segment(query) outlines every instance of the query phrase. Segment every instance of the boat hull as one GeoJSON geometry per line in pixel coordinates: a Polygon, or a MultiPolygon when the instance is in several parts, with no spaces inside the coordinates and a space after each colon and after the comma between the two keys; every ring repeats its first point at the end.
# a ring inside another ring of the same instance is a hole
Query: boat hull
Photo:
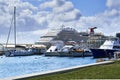
{"type": "Polygon", "coordinates": [[[0,56],[4,54],[4,51],[0,51],[0,56]]]}
{"type": "Polygon", "coordinates": [[[114,57],[114,52],[119,50],[107,49],[90,49],[92,53],[94,58],[108,58],[106,57],[110,58],[114,57]]]}
{"type": "Polygon", "coordinates": [[[5,54],[6,57],[10,57],[19,56],[27,56],[35,54],[33,52],[23,51],[6,51],[5,54]]]}
{"type": "Polygon", "coordinates": [[[61,55],[57,52],[45,52],[45,56],[59,56],[61,55]]]}
{"type": "Polygon", "coordinates": [[[71,51],[69,52],[47,52],[46,51],[45,56],[54,56],[67,57],[85,57],[92,56],[92,53],[88,52],[81,52],[71,51]]]}

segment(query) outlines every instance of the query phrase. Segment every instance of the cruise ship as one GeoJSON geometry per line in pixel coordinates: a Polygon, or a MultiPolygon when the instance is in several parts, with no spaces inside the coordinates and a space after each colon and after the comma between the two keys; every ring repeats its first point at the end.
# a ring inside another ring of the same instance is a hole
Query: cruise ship
{"type": "Polygon", "coordinates": [[[88,38],[88,36],[84,35],[85,36],[81,36],[81,34],[74,29],[72,28],[67,27],[69,28],[56,29],[52,29],[43,36],[40,37],[39,41],[38,41],[34,44],[43,44],[49,46],[50,46],[52,40],[53,41],[60,40],[64,42],[66,44],[77,44],[75,43],[79,44],[85,42],[83,43],[87,42],[88,38]]]}
{"type": "Polygon", "coordinates": [[[99,48],[101,44],[103,44],[104,41],[109,38],[108,36],[104,36],[104,35],[100,33],[96,33],[92,32],[93,30],[93,28],[89,28],[92,29],[91,32],[87,33],[89,32],[79,32],[76,30],[72,28],[68,27],[65,28],[57,29],[52,29],[45,34],[45,35],[40,37],[39,41],[35,42],[35,44],[43,44],[47,46],[48,48],[52,45],[51,41],[52,42],[59,40],[64,42],[66,46],[67,45],[72,45],[77,44],[81,46],[81,48],[85,49],[88,48],[92,48],[96,47],[94,48],[99,48]]]}

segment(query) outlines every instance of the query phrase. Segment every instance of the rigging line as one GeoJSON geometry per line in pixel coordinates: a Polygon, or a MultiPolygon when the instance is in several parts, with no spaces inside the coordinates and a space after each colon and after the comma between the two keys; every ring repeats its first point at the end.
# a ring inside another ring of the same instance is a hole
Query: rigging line
{"type": "MultiPolygon", "coordinates": [[[[14,17],[12,17],[10,27],[8,34],[6,45],[6,49],[7,47],[7,46],[9,39],[12,27],[12,25],[14,17]]],[[[14,16],[14,15],[13,14],[13,16],[14,16]]]]}

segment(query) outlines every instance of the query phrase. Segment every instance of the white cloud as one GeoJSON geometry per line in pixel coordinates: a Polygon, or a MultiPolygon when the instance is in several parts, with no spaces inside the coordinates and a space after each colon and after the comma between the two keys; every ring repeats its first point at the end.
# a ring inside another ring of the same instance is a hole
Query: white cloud
{"type": "Polygon", "coordinates": [[[54,28],[59,27],[59,29],[61,25],[64,25],[68,27],[72,27],[76,29],[77,30],[82,31],[86,31],[89,29],[87,28],[94,27],[94,26],[99,28],[97,29],[96,30],[96,31],[104,33],[106,35],[114,35],[118,32],[119,32],[120,29],[119,24],[120,26],[119,20],[120,22],[120,0],[115,1],[111,0],[107,0],[106,7],[107,5],[107,9],[104,12],[97,14],[93,16],[87,16],[89,17],[82,16],[80,19],[80,10],[75,9],[73,4],[71,2],[62,0],[63,3],[61,5],[55,4],[57,0],[51,0],[50,2],[46,2],[40,6],[46,10],[48,12],[50,7],[50,11],[52,11],[52,13],[51,14],[47,14],[48,24],[49,27],[53,27],[54,28]],[[48,10],[47,10],[46,9],[47,7],[48,9],[48,10]]]}
{"type": "Polygon", "coordinates": [[[114,9],[114,8],[110,10],[106,10],[103,14],[103,16],[108,17],[116,17],[120,16],[120,10],[114,9]]]}
{"type": "Polygon", "coordinates": [[[60,20],[60,21],[64,21],[67,22],[68,21],[79,20],[80,16],[81,16],[79,11],[76,9],[74,9],[74,10],[60,14],[56,15],[56,18],[60,20]]]}
{"type": "Polygon", "coordinates": [[[88,29],[90,27],[94,27],[94,26],[99,28],[94,31],[98,32],[101,32],[105,34],[106,35],[111,35],[116,36],[114,35],[118,32],[120,32],[120,26],[119,28],[120,22],[119,23],[120,19],[120,8],[119,10],[120,6],[120,0],[115,0],[117,1],[113,0],[107,0],[106,7],[107,5],[107,8],[104,12],[97,14],[93,16],[87,16],[89,17],[82,16],[76,24],[76,26],[77,30],[81,30],[80,31],[84,30],[84,31],[88,29]]]}
{"type": "Polygon", "coordinates": [[[49,8],[59,7],[65,3],[65,0],[50,0],[40,5],[41,10],[42,9],[49,8]]]}
{"type": "Polygon", "coordinates": [[[38,40],[39,40],[40,36],[45,34],[47,30],[51,29],[52,28],[59,28],[62,26],[60,25],[65,25],[66,27],[70,27],[75,28],[75,29],[80,31],[84,31],[88,30],[89,27],[93,27],[94,26],[99,28],[96,31],[102,32],[108,35],[115,35],[116,32],[119,32],[120,28],[119,29],[120,21],[120,9],[119,11],[120,5],[119,6],[120,1],[118,0],[115,1],[111,0],[107,0],[106,6],[109,8],[102,13],[87,17],[83,16],[81,18],[80,10],[76,9],[72,3],[73,2],[71,2],[67,0],[51,0],[43,1],[39,6],[35,6],[31,3],[28,2],[24,0],[24,2],[20,0],[0,0],[0,39],[1,42],[5,42],[6,40],[7,35],[9,27],[10,27],[11,20],[13,13],[13,6],[16,5],[17,7],[17,11],[16,9],[17,15],[17,31],[18,39],[19,39],[18,43],[28,43],[32,42],[32,43],[38,40]],[[33,37],[34,35],[34,38],[30,38],[33,37]]]}
{"type": "MultiPolygon", "coordinates": [[[[26,33],[26,34],[30,32],[31,32],[32,35],[32,32],[30,31],[33,31],[37,29],[41,29],[44,24],[40,25],[40,23],[38,23],[36,18],[35,16],[35,12],[39,11],[37,10],[38,8],[27,2],[23,2],[19,0],[0,0],[0,31],[1,29],[0,36],[0,41],[4,43],[6,42],[7,37],[9,29],[11,22],[11,20],[13,16],[13,8],[15,4],[16,6],[16,14],[17,12],[16,16],[17,20],[16,18],[17,26],[17,33],[22,32],[26,33]]],[[[27,37],[23,39],[21,39],[21,42],[24,42],[24,39],[28,39],[29,40],[28,38],[30,38],[30,36],[26,36],[27,37]]],[[[13,41],[13,34],[12,36],[13,29],[11,33],[11,41],[13,41]]],[[[26,35],[22,35],[21,33],[21,36],[25,36],[26,35]]],[[[18,39],[20,37],[19,35],[18,39]]],[[[20,41],[19,39],[18,43],[20,41]]],[[[34,36],[36,37],[35,34],[34,36]]],[[[31,40],[32,42],[32,39],[31,40]]]]}
{"type": "Polygon", "coordinates": [[[60,6],[54,7],[53,8],[53,12],[58,13],[56,14],[60,13],[72,11],[74,8],[73,4],[70,2],[64,2],[64,4],[60,6]]]}
{"type": "MultiPolygon", "coordinates": [[[[7,37],[7,35],[10,25],[13,14],[13,7],[16,6],[16,15],[17,29],[17,33],[19,33],[18,37],[19,40],[19,41],[24,42],[24,38],[27,40],[29,40],[32,42],[38,38],[43,34],[39,34],[45,32],[47,32],[45,31],[51,28],[57,28],[63,24],[67,26],[73,25],[74,24],[75,26],[75,21],[80,19],[80,11],[74,8],[73,4],[69,1],[63,0],[50,0],[40,4],[40,6],[35,6],[31,3],[26,0],[0,0],[0,29],[2,29],[2,31],[0,32],[3,38],[7,37]],[[32,36],[36,37],[34,39],[30,37],[32,36]],[[23,36],[23,38],[21,39],[19,37],[21,37],[23,36]],[[62,20],[63,15],[64,17],[62,20]],[[42,11],[41,9],[42,7],[42,11]],[[49,10],[50,9],[52,10],[49,10]]],[[[1,40],[0,38],[0,41],[4,41],[5,43],[5,40],[1,40]]],[[[42,2],[41,0],[40,2],[42,2]]]]}
{"type": "Polygon", "coordinates": [[[113,8],[120,9],[120,0],[107,0],[106,6],[109,8],[113,8]]]}
{"type": "Polygon", "coordinates": [[[72,3],[73,2],[62,0],[51,0],[49,1],[44,3],[40,5],[41,8],[47,10],[45,11],[50,11],[50,13],[46,15],[46,18],[48,22],[48,27],[56,28],[59,27],[64,24],[65,26],[69,26],[75,24],[75,21],[79,20],[81,15],[79,10],[75,9],[72,3]]]}
{"type": "Polygon", "coordinates": [[[118,11],[114,11],[113,9],[111,10],[106,10],[104,13],[98,14],[95,16],[85,17],[81,17],[81,18],[77,24],[77,26],[81,27],[81,29],[88,29],[90,27],[97,27],[99,28],[95,31],[98,32],[96,31],[104,33],[106,35],[111,35],[116,36],[114,35],[118,32],[120,32],[119,29],[120,31],[120,26],[119,28],[120,22],[119,23],[120,19],[120,13],[117,13],[120,11],[116,10],[118,11]]]}

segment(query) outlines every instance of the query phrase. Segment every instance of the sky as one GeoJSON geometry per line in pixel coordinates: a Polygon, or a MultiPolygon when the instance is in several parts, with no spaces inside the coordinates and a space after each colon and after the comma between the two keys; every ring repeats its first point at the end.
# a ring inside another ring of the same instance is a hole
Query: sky
{"type": "MultiPolygon", "coordinates": [[[[120,26],[119,28],[120,22],[120,0],[0,0],[0,43],[6,43],[8,34],[10,27],[10,25],[13,26],[13,24],[11,25],[12,18],[13,16],[13,10],[15,5],[16,7],[16,16],[17,36],[17,43],[33,43],[39,40],[40,38],[40,36],[42,36],[52,29],[59,29],[63,25],[66,27],[70,27],[75,29],[78,31],[89,31],[87,30],[91,27],[96,27],[98,28],[94,31],[97,32],[102,33],[105,35],[111,36],[115,36],[116,33],[120,32],[120,26]]],[[[13,31],[11,31],[10,39],[9,41],[10,43],[14,41],[13,35],[13,31]]]]}

